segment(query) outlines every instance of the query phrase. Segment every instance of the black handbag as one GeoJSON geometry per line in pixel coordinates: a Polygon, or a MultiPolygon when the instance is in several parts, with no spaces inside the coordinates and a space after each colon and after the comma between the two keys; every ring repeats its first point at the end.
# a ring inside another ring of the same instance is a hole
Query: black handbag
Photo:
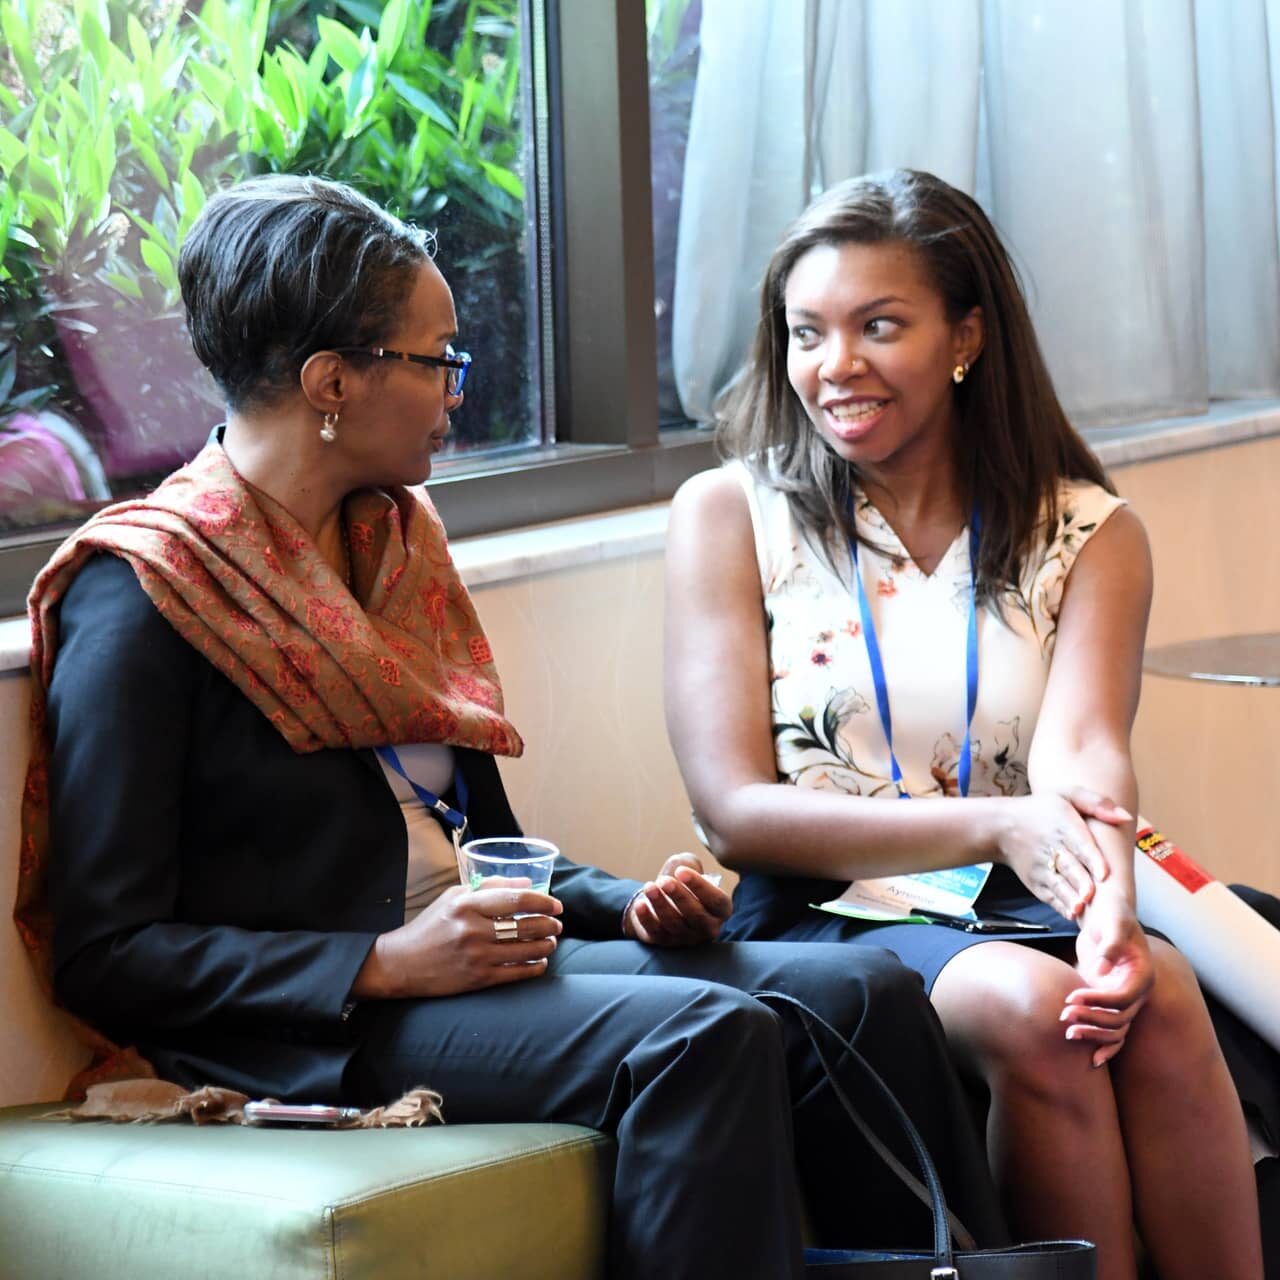
{"type": "Polygon", "coordinates": [[[1085,1240],[1048,1241],[987,1250],[974,1249],[972,1238],[948,1211],[937,1171],[924,1141],[896,1097],[874,1069],[839,1032],[804,1003],[782,992],[758,991],[751,994],[768,1003],[778,1002],[795,1010],[836,1095],[858,1130],[900,1179],[932,1209],[934,1242],[933,1251],[871,1250],[806,1249],[805,1276],[817,1280],[1095,1280],[1096,1246],[1085,1240]],[[871,1130],[841,1086],[816,1032],[821,1026],[870,1084],[872,1094],[907,1136],[923,1176],[923,1184],[909,1173],[871,1130]],[[965,1247],[952,1248],[952,1229],[965,1247]]]}

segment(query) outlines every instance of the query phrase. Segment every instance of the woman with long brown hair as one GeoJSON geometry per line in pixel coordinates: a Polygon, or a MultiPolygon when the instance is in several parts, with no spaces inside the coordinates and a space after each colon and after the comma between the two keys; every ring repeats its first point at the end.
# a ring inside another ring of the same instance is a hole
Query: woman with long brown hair
{"type": "Polygon", "coordinates": [[[846,182],[819,197],[788,231],[767,269],[753,354],[725,400],[721,433],[730,462],[687,483],[673,503],[668,545],[667,716],[682,772],[711,851],[742,875],[729,932],[736,937],[837,940],[887,947],[922,974],[961,1067],[991,1093],[987,1148],[1017,1235],[1079,1235],[1096,1240],[1104,1280],[1134,1276],[1134,1215],[1164,1279],[1261,1275],[1258,1217],[1243,1114],[1192,972],[1172,946],[1145,935],[1136,918],[1132,861],[1136,784],[1129,749],[1152,581],[1146,535],[1062,413],[1010,262],[988,218],[973,200],[929,174],[900,171],[846,182]],[[856,921],[812,910],[852,881],[968,867],[995,864],[965,875],[990,934],[939,924],[856,921]]]}

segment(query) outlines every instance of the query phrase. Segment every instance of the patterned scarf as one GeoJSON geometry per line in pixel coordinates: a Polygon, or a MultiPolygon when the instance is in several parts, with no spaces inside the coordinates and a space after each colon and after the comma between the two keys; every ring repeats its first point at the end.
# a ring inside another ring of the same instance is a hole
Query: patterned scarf
{"type": "MultiPolygon", "coordinates": [[[[148,497],[122,502],[98,513],[62,545],[36,579],[27,603],[32,629],[31,755],[22,802],[22,837],[15,921],[46,991],[52,992],[52,922],[46,898],[49,745],[45,704],[58,646],[58,607],[75,575],[92,555],[107,551],[130,563],[150,600],[175,630],[244,693],[296,752],[432,741],[510,756],[522,754],[523,742],[503,713],[502,691],[488,642],[450,555],[442,525],[423,490],[361,491],[347,497],[343,511],[350,553],[350,590],[287,510],[239,477],[219,444],[210,442],[190,464],[171,475],[148,497]]],[[[133,1051],[122,1051],[83,1024],[78,1029],[100,1060],[72,1086],[148,1070],[133,1051]]]]}

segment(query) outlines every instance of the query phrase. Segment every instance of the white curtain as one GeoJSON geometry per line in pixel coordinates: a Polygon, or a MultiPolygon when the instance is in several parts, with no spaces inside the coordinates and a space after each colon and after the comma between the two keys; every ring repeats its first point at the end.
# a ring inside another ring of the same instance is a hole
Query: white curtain
{"type": "Polygon", "coordinates": [[[706,419],[714,397],[745,356],[757,311],[759,282],[772,247],[812,195],[848,176],[894,167],[928,169],[977,197],[991,215],[1023,274],[1037,328],[1060,394],[1077,424],[1201,413],[1210,398],[1280,396],[1280,280],[1277,167],[1280,96],[1280,0],[702,0],[701,57],[690,127],[679,232],[673,323],[673,369],[689,417],[706,419]]]}

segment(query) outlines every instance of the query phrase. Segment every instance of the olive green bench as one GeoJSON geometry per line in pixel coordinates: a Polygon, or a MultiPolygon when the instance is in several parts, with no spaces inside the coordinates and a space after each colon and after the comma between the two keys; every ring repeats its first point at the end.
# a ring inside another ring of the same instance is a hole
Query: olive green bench
{"type": "Polygon", "coordinates": [[[371,1280],[417,1277],[445,1280],[598,1280],[605,1275],[605,1228],[614,1157],[612,1142],[592,1130],[566,1125],[463,1125],[410,1129],[345,1131],[56,1122],[43,1119],[52,1104],[0,1109],[0,1277],[27,1280],[371,1280]]]}

